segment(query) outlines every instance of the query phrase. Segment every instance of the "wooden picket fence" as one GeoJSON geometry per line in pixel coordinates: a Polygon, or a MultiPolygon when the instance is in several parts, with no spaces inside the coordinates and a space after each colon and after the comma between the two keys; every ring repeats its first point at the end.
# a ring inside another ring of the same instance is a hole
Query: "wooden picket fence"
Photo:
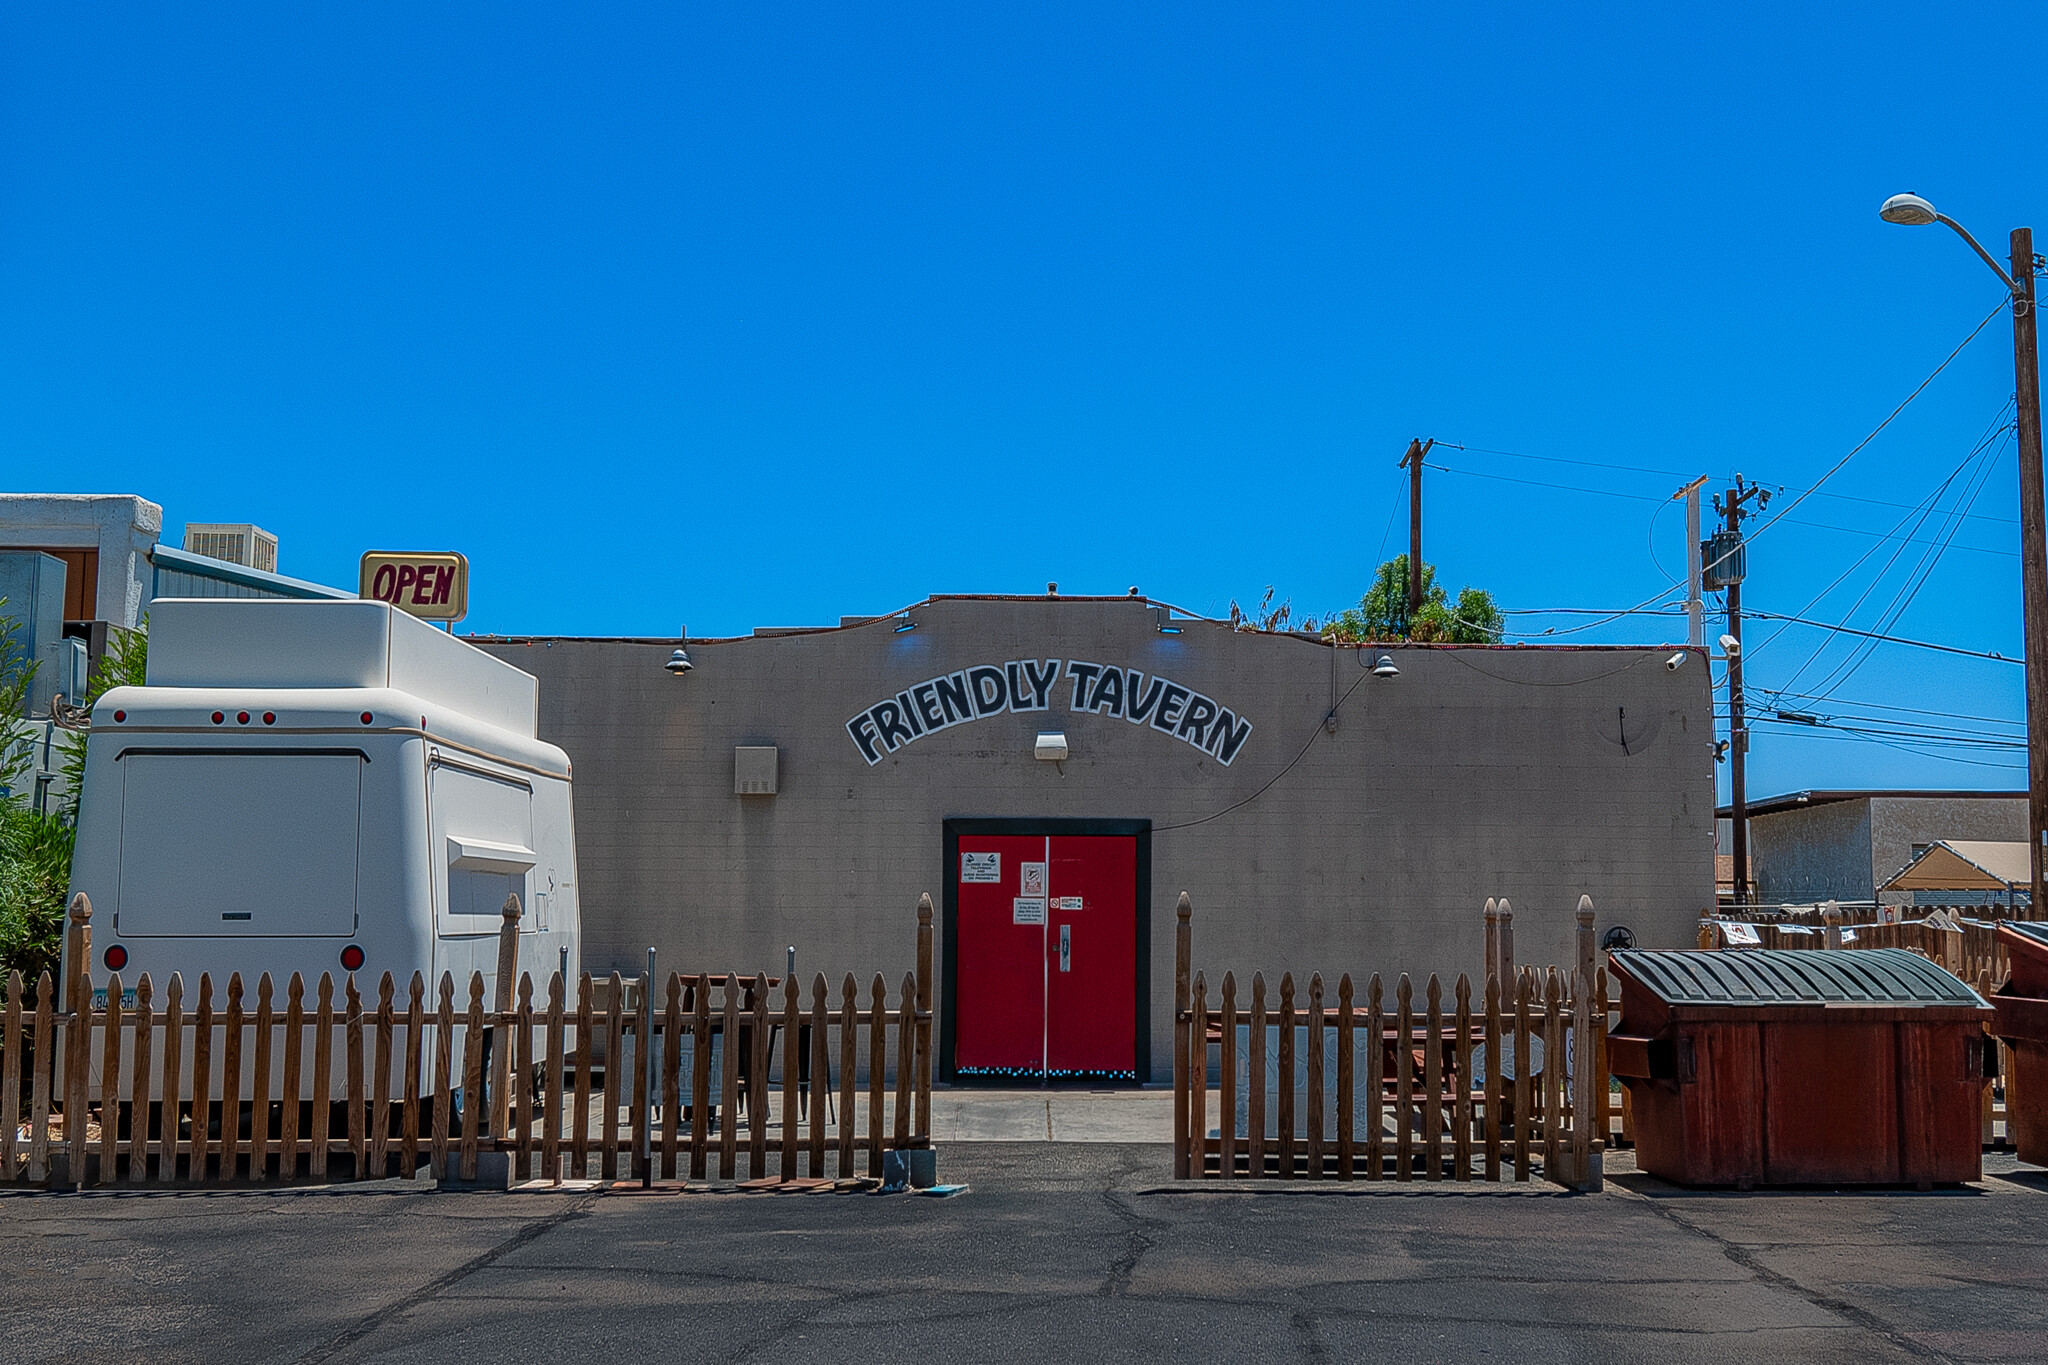
{"type": "Polygon", "coordinates": [[[1447,1001],[1440,981],[1432,975],[1418,998],[1411,977],[1401,973],[1390,996],[1375,973],[1360,994],[1348,973],[1338,978],[1333,1005],[1322,974],[1311,975],[1302,994],[1290,972],[1270,1008],[1263,974],[1255,974],[1242,1001],[1234,973],[1225,972],[1213,1007],[1205,974],[1191,971],[1191,905],[1184,893],[1176,910],[1175,1177],[1455,1181],[1545,1178],[1574,1189],[1599,1189],[1602,1158],[1620,1113],[1610,1093],[1605,1044],[1608,1017],[1606,971],[1595,960],[1592,905],[1582,896],[1578,914],[1579,961],[1572,971],[1513,965],[1511,912],[1504,901],[1486,905],[1488,973],[1476,1000],[1469,977],[1460,974],[1447,1001]],[[1214,1130],[1209,1113],[1212,1061],[1217,1079],[1214,1130]],[[1270,1034],[1275,1053],[1272,1082],[1266,1064],[1270,1034]]]}
{"type": "Polygon", "coordinates": [[[506,1153],[515,1179],[705,1179],[738,1180],[743,1153],[748,1180],[814,1180],[841,1179],[881,1175],[885,1151],[929,1147],[931,1130],[932,910],[928,895],[918,904],[917,963],[892,1000],[879,973],[862,1001],[853,975],[842,978],[836,1008],[822,973],[803,992],[795,978],[669,972],[665,978],[580,977],[573,1002],[559,972],[539,988],[528,974],[513,984],[519,905],[508,900],[500,943],[497,1001],[486,1009],[484,975],[472,974],[460,1005],[455,980],[444,974],[432,1004],[417,973],[403,991],[387,972],[367,1003],[351,973],[339,985],[323,973],[311,998],[295,972],[280,1001],[266,972],[252,1002],[238,973],[218,1000],[203,974],[191,999],[175,974],[160,996],[144,974],[127,1003],[121,978],[91,979],[91,907],[82,894],[72,903],[63,1000],[45,972],[30,997],[18,972],[7,983],[0,1075],[0,1184],[186,1184],[411,1177],[424,1160],[436,1176],[477,1180],[481,1153],[506,1153]],[[651,1095],[643,1039],[654,1051],[651,1095]]]}
{"type": "MultiPolygon", "coordinates": [[[[2010,971],[2006,956],[1992,923],[1966,923],[1954,930],[1923,920],[1889,923],[1842,923],[1844,948],[1904,947],[1920,953],[1971,984],[1987,973],[1994,985],[2003,983],[2010,971]]],[[[1740,951],[1742,946],[1728,941],[1728,925],[1735,924],[1754,930],[1758,939],[1757,947],[1790,950],[1826,948],[1830,940],[1826,926],[1759,921],[1751,922],[1718,917],[1700,922],[1699,947],[1740,951]]]]}

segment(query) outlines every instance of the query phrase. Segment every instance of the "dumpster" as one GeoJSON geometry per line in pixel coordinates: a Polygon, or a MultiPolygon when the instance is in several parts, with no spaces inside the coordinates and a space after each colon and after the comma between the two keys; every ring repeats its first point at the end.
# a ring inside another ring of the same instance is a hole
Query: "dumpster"
{"type": "Polygon", "coordinates": [[[2048,924],[2033,922],[2005,922],[1998,926],[1997,937],[2006,950],[2010,966],[2010,978],[1994,995],[1994,1032],[2011,1047],[2011,1072],[2007,1084],[2007,1130],[2021,1161],[2048,1166],[2048,924]]]}
{"type": "Polygon", "coordinates": [[[1989,1005],[1966,984],[1926,959],[1905,949],[1616,951],[1609,958],[1621,984],[1621,1020],[1609,1037],[1610,1070],[1630,1088],[1640,1169],[1686,1185],[1931,1184],[1971,1181],[1981,1177],[1980,1110],[1989,1005]]]}

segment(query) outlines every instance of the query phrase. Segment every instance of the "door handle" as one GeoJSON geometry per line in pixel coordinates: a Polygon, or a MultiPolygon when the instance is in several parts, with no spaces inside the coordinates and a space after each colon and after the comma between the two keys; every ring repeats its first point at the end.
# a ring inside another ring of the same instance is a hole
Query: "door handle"
{"type": "Polygon", "coordinates": [[[1060,935],[1060,969],[1063,973],[1071,971],[1071,925],[1062,924],[1060,935]]]}

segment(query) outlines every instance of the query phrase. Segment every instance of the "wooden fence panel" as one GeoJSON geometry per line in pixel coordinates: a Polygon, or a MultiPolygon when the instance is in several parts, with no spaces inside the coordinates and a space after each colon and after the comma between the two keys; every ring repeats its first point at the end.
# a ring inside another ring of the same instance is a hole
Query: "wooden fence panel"
{"type": "Polygon", "coordinates": [[[1336,1032],[1337,1089],[1336,1144],[1338,1180],[1349,1181],[1355,1177],[1355,1047],[1354,990],[1351,976],[1347,973],[1340,978],[1338,994],[1339,1008],[1336,1032]]]}
{"type": "Polygon", "coordinates": [[[886,1041],[886,989],[882,976],[877,972],[871,984],[869,1027],[870,1032],[868,1107],[869,1175],[876,1178],[882,1175],[883,1140],[884,1078],[887,1052],[886,1041]]]}
{"type": "Polygon", "coordinates": [[[565,1032],[565,981],[562,973],[558,971],[550,975],[546,1024],[546,1061],[549,1091],[544,1117],[541,1153],[543,1177],[558,1184],[562,1178],[561,1144],[565,1134],[565,1099],[573,1093],[566,1071],[567,1055],[565,1032]]]}
{"type": "Polygon", "coordinates": [[[842,999],[839,1022],[841,1041],[840,1059],[839,1138],[836,1172],[838,1178],[845,1179],[854,1177],[855,1140],[858,1129],[856,1110],[856,1083],[858,1048],[858,989],[854,976],[847,972],[842,983],[842,999]]]}
{"type": "Polygon", "coordinates": [[[721,1082],[718,1099],[721,1118],[720,1133],[720,1179],[735,1179],[737,1166],[738,1077],[742,1047],[739,1019],[739,984],[736,975],[727,974],[724,984],[721,1043],[721,1082]]]}
{"type": "MultiPolygon", "coordinates": [[[[312,1101],[310,1105],[311,1131],[310,1177],[316,1181],[326,1178],[328,1164],[331,1114],[332,1075],[334,1014],[333,981],[330,973],[323,971],[318,990],[314,1035],[315,1048],[312,1101]]],[[[297,1091],[287,1098],[297,1099],[297,1091]]]]}
{"type": "Polygon", "coordinates": [[[18,1177],[18,1133],[20,1109],[20,1083],[22,1068],[22,1000],[24,986],[20,970],[9,970],[4,1020],[0,1020],[0,1118],[5,1120],[0,1125],[0,1183],[13,1183],[18,1177]]]}
{"type": "Polygon", "coordinates": [[[1277,1068],[1277,1084],[1278,1088],[1275,1138],[1277,1145],[1279,1178],[1289,1179],[1295,1175],[1297,1150],[1296,1127],[1295,1052],[1296,1008],[1292,972],[1283,973],[1279,989],[1277,1068]]]}
{"type": "Polygon", "coordinates": [[[1452,1109],[1454,1179],[1462,1182],[1471,1180],[1473,1123],[1472,1102],[1472,1026],[1470,978],[1461,973],[1456,984],[1454,1024],[1455,1040],[1452,1109]]]}
{"type": "MultiPolygon", "coordinates": [[[[243,1001],[244,985],[239,971],[228,978],[224,1026],[220,1177],[224,1183],[238,1178],[241,1156],[240,1132],[243,1107],[242,1063],[245,1026],[243,1001]]],[[[103,1105],[103,1126],[118,1127],[118,1086],[119,1054],[117,1041],[110,1049],[105,1069],[112,1102],[103,1105]],[[109,1114],[117,1121],[108,1124],[109,1114]]],[[[109,982],[108,1007],[108,1031],[110,1039],[118,1037],[118,978],[109,982]]],[[[113,1179],[112,1145],[108,1145],[109,1156],[103,1163],[103,1180],[113,1179]]]]}
{"type": "Polygon", "coordinates": [[[1253,979],[1247,1054],[1248,1113],[1247,1144],[1249,1175],[1262,1178],[1266,1173],[1266,1067],[1268,1019],[1265,1004],[1265,985],[1262,973],[1255,973],[1253,979]]]}
{"type": "Polygon", "coordinates": [[[1441,1137],[1445,1122],[1444,1083],[1442,1061],[1443,1023],[1441,987],[1438,977],[1432,973],[1426,987],[1425,1038],[1423,1088],[1424,1156],[1427,1180],[1437,1181],[1443,1178],[1441,1137]]]}
{"type": "MultiPolygon", "coordinates": [[[[167,1184],[176,1180],[181,1132],[180,1114],[182,1089],[181,1060],[184,1027],[183,1018],[183,986],[181,974],[174,972],[169,981],[165,1001],[160,1102],[159,1182],[167,1184]]],[[[47,1029],[39,1029],[38,1039],[50,1036],[47,1029]]]]}
{"type": "Polygon", "coordinates": [[[412,1179],[417,1167],[420,1132],[420,1105],[425,1027],[425,984],[422,972],[415,971],[409,981],[405,1049],[404,1098],[400,1175],[407,1179],[412,1179]]]}
{"type": "Polygon", "coordinates": [[[1208,1017],[1205,978],[1199,970],[1194,976],[1190,989],[1190,1019],[1186,1026],[1188,1035],[1188,1090],[1186,1103],[1188,1119],[1188,1167],[1192,1175],[1204,1175],[1207,1126],[1206,1085],[1208,1057],[1207,1034],[1208,1017]]]}
{"type": "Polygon", "coordinates": [[[683,1119],[683,1104],[681,1094],[682,1054],[685,1025],[682,1006],[682,982],[679,974],[671,972],[667,978],[664,1017],[664,1048],[661,1070],[663,1127],[661,1149],[661,1179],[674,1181],[678,1174],[678,1157],[683,1119]]]}
{"type": "Polygon", "coordinates": [[[1324,1177],[1325,1072],[1324,1059],[1325,1022],[1323,982],[1320,972],[1310,978],[1307,1009],[1306,1068],[1306,1172],[1309,1178],[1318,1180],[1324,1177]]]}
{"type": "Polygon", "coordinates": [[[1413,1069],[1414,1023],[1412,1004],[1412,985],[1409,975],[1404,972],[1399,979],[1396,992],[1397,1018],[1393,1060],[1395,1071],[1396,1159],[1395,1174],[1397,1181],[1410,1181],[1413,1173],[1413,1142],[1415,1122],[1412,1079],[1413,1069]]]}
{"type": "Polygon", "coordinates": [[[51,1108],[52,1062],[49,1040],[53,1037],[53,986],[49,972],[44,971],[39,976],[36,992],[37,1005],[34,1020],[31,1064],[33,1068],[30,1128],[27,1171],[27,1179],[34,1184],[44,1182],[49,1176],[49,1132],[51,1108]]]}
{"type": "MultiPolygon", "coordinates": [[[[814,976],[811,1010],[809,1018],[811,1032],[808,1146],[805,1174],[813,1179],[824,1178],[826,1119],[830,1105],[831,1092],[828,1005],[828,986],[821,972],[814,976]]],[[[924,1131],[928,1131],[928,1103],[924,1131]]]]}
{"type": "Polygon", "coordinates": [[[605,1008],[606,1054],[602,1088],[603,1102],[600,1112],[600,1178],[608,1182],[618,1179],[619,1123],[618,1113],[621,1099],[621,1072],[624,1062],[625,1016],[623,980],[620,973],[613,970],[608,979],[605,1008]]]}
{"type": "Polygon", "coordinates": [[[691,1125],[689,1179],[706,1178],[708,1162],[708,1143],[714,1110],[711,1095],[711,1055],[712,1033],[710,1007],[710,980],[701,976],[694,988],[690,1117],[691,1125]]]}
{"type": "MultiPolygon", "coordinates": [[[[271,1123],[271,1092],[275,1081],[273,1054],[276,1023],[274,1011],[274,982],[267,971],[258,976],[251,1095],[250,1179],[255,1183],[268,1180],[273,1130],[271,1123]]],[[[140,1181],[146,1157],[139,1155],[146,1140],[148,1108],[146,1098],[149,1028],[144,1019],[139,1019],[135,1047],[137,1092],[132,1103],[134,1140],[131,1144],[131,1179],[140,1181]]],[[[138,1002],[146,1008],[145,994],[149,982],[145,975],[138,989],[138,1002]]]]}
{"type": "Polygon", "coordinates": [[[1385,1022],[1383,1012],[1383,990],[1380,976],[1375,972],[1368,982],[1366,1025],[1367,1042],[1366,1047],[1367,1076],[1366,1081],[1366,1174],[1368,1181],[1384,1179],[1385,1152],[1383,1119],[1385,1082],[1384,1067],[1385,1022]]]}
{"type": "Polygon", "coordinates": [[[1511,1122],[1516,1182],[1527,1182],[1530,1178],[1530,1112],[1532,1089],[1530,1083],[1530,1051],[1532,970],[1524,967],[1517,970],[1515,983],[1514,1064],[1511,1122]]]}
{"type": "MultiPolygon", "coordinates": [[[[111,1184],[116,1180],[120,1101],[119,1087],[122,1013],[123,1007],[121,981],[118,973],[113,973],[107,983],[107,1008],[101,1023],[103,1029],[99,1115],[101,1131],[99,1184],[111,1184]]],[[[17,1112],[9,1108],[0,1110],[0,1120],[11,1130],[18,1121],[17,1112]]],[[[11,1052],[0,1061],[0,1066],[9,1065],[15,1058],[11,1052]]],[[[232,1161],[224,1162],[224,1175],[232,1175],[232,1161]]],[[[5,1175],[11,1179],[11,1163],[5,1175]]],[[[88,1022],[86,1033],[88,1044],[90,1026],[88,1022]]],[[[228,1135],[224,1123],[224,1139],[228,1135]]],[[[238,1022],[238,1011],[233,1017],[238,1022]]]]}
{"type": "Polygon", "coordinates": [[[1234,974],[1226,971],[1221,988],[1220,1085],[1218,1102],[1219,1122],[1219,1173],[1226,1178],[1235,1176],[1237,1165],[1236,1139],[1237,1067],[1237,1012],[1234,974]]]}

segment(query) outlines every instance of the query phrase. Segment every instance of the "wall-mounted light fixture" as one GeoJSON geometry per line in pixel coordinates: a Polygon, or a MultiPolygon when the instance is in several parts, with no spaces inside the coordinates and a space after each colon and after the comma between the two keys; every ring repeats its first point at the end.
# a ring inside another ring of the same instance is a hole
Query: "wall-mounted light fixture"
{"type": "Polygon", "coordinates": [[[1066,760],[1070,752],[1067,739],[1063,731],[1040,731],[1037,735],[1034,747],[1034,757],[1040,761],[1058,762],[1066,760]]]}
{"type": "Polygon", "coordinates": [[[1400,671],[1393,661],[1391,655],[1386,653],[1381,653],[1375,661],[1371,671],[1373,676],[1384,679],[1388,679],[1399,676],[1400,671]]]}
{"type": "Polygon", "coordinates": [[[685,649],[677,648],[663,667],[673,675],[680,676],[694,669],[685,649]]]}
{"type": "Polygon", "coordinates": [[[907,615],[897,621],[893,628],[894,633],[902,633],[916,629],[917,623],[907,615]]]}

